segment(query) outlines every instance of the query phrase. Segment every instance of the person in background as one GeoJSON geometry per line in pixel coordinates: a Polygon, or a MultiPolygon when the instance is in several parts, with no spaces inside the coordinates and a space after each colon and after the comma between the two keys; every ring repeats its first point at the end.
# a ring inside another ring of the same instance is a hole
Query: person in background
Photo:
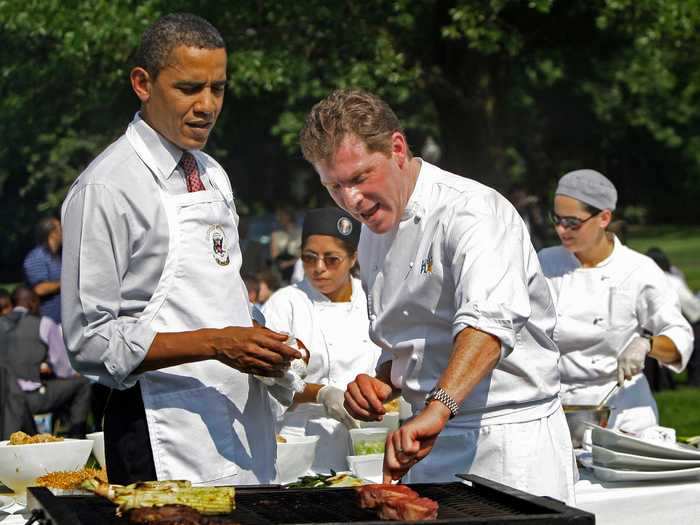
{"type": "Polygon", "coordinates": [[[270,255],[284,282],[288,283],[292,274],[294,265],[300,254],[301,234],[301,230],[295,220],[293,210],[289,208],[279,208],[276,214],[278,228],[272,231],[270,243],[270,255]]]}
{"type": "Polygon", "coordinates": [[[280,277],[274,270],[268,269],[256,275],[259,280],[259,290],[256,304],[260,307],[262,307],[272,294],[281,287],[280,277]]]}
{"type": "Polygon", "coordinates": [[[249,274],[243,273],[241,275],[247,291],[249,302],[254,305],[258,303],[258,297],[260,293],[260,289],[261,285],[260,280],[257,276],[249,274]]]}
{"type": "Polygon", "coordinates": [[[561,353],[560,365],[563,404],[598,405],[617,384],[620,388],[608,403],[613,407],[609,423],[611,427],[637,432],[658,424],[658,411],[645,376],[641,373],[647,356],[676,372],[684,370],[690,356],[693,336],[689,324],[682,316],[677,297],[663,273],[651,259],[623,245],[616,236],[607,231],[617,203],[617,192],[613,184],[603,175],[594,170],[584,169],[565,174],[558,182],[551,218],[562,245],[543,249],[539,254],[543,270],[549,281],[555,298],[558,317],[555,339],[561,353]]]}
{"type": "Polygon", "coordinates": [[[81,438],[85,436],[87,416],[90,408],[90,384],[88,380],[74,374],[67,377],[60,377],[55,372],[66,372],[62,367],[66,364],[60,358],[60,353],[50,351],[42,335],[42,322],[45,318],[39,316],[39,299],[36,293],[28,287],[20,286],[12,294],[14,308],[10,314],[0,318],[0,331],[4,332],[4,338],[7,342],[7,363],[17,378],[18,384],[23,391],[32,414],[51,412],[60,412],[68,417],[67,436],[81,438]]]}
{"type": "Polygon", "coordinates": [[[388,435],[384,459],[384,482],[403,477],[407,481],[452,481],[456,473],[473,473],[533,493],[574,503],[574,458],[569,433],[559,398],[558,351],[551,337],[555,324],[555,308],[522,219],[506,199],[491,188],[443,170],[412,155],[399,120],[389,106],[375,95],[359,90],[338,90],[312,107],[300,136],[302,151],[335,202],[364,225],[358,249],[362,283],[367,295],[371,339],[382,348],[375,377],[361,373],[346,389],[345,406],[356,419],[378,420],[386,413],[384,402],[401,394],[412,406],[414,416],[388,435]]]}
{"type": "Polygon", "coordinates": [[[4,289],[0,289],[0,316],[3,316],[11,312],[13,308],[11,297],[9,292],[4,289]]]}
{"type": "Polygon", "coordinates": [[[269,268],[269,258],[270,260],[269,246],[255,239],[251,238],[249,229],[250,221],[249,217],[241,216],[238,227],[241,253],[242,257],[241,275],[254,275],[269,268]]]}
{"type": "Polygon", "coordinates": [[[241,258],[237,230],[238,217],[228,174],[213,158],[202,151],[221,111],[227,82],[227,50],[221,34],[205,19],[185,12],[161,16],[144,31],[130,71],[130,85],[141,106],[124,133],[95,159],[72,185],[61,209],[65,231],[62,284],[64,337],[76,371],[112,388],[104,419],[106,460],[109,482],[124,484],[145,480],[184,479],[200,485],[257,484],[270,482],[276,477],[274,419],[270,398],[272,391],[255,376],[281,378],[300,352],[284,344],[286,336],[252,324],[247,293],[240,275],[241,258]]]}
{"type": "Polygon", "coordinates": [[[366,297],[359,280],[351,275],[357,264],[357,246],[360,236],[360,224],[347,213],[337,207],[308,210],[303,222],[301,255],[305,277],[301,282],[283,288],[274,293],[263,307],[267,326],[273,330],[293,334],[310,351],[305,390],[294,397],[294,404],[283,416],[279,430],[280,434],[309,435],[320,435],[312,470],[322,472],[347,470],[347,444],[349,440],[348,429],[359,426],[343,406],[346,386],[360,373],[373,375],[380,351],[378,347],[369,339],[366,297]]]}
{"type": "MultiPolygon", "coordinates": [[[[663,271],[671,284],[672,288],[677,292],[680,302],[681,312],[691,325],[694,333],[694,349],[687,365],[688,386],[700,386],[700,297],[693,294],[682,275],[673,271],[673,266],[664,251],[656,247],[651,247],[646,253],[663,271]]],[[[645,365],[645,375],[648,369],[645,365]]]]}
{"type": "Polygon", "coordinates": [[[61,259],[62,237],[62,229],[60,221],[54,217],[45,217],[39,221],[36,227],[36,236],[37,246],[30,251],[24,259],[23,266],[26,281],[41,299],[40,310],[42,316],[48,316],[57,323],[61,323],[61,312],[60,283],[62,263],[61,259]]]}
{"type": "Polygon", "coordinates": [[[511,188],[508,194],[508,198],[522,218],[529,233],[531,241],[535,249],[538,250],[545,246],[545,242],[548,238],[548,232],[545,228],[546,222],[538,197],[528,193],[525,187],[520,184],[514,184],[511,188]]]}

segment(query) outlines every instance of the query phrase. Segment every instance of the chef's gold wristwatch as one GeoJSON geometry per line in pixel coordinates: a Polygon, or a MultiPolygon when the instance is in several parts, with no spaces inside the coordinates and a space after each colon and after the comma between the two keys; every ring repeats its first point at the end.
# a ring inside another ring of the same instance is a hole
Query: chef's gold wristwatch
{"type": "Polygon", "coordinates": [[[457,414],[459,410],[459,406],[456,402],[446,391],[439,387],[435,387],[426,395],[425,402],[426,407],[431,401],[435,400],[440,402],[447,407],[450,412],[449,420],[450,419],[454,418],[457,414]]]}

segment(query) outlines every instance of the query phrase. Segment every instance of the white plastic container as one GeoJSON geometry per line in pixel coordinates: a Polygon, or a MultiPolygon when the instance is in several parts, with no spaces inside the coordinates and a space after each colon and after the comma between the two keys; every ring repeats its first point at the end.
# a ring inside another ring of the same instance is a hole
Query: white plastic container
{"type": "Polygon", "coordinates": [[[106,469],[105,451],[104,436],[104,432],[100,431],[102,432],[97,432],[86,434],[86,438],[93,441],[93,448],[92,452],[99,464],[102,469],[106,469]]]}
{"type": "Polygon", "coordinates": [[[354,476],[377,483],[381,483],[383,475],[383,464],[384,454],[367,454],[369,455],[355,456],[347,456],[348,465],[354,476]]]}
{"type": "Polygon", "coordinates": [[[398,429],[399,425],[400,414],[397,410],[397,412],[389,412],[384,415],[382,421],[359,421],[360,428],[385,428],[389,430],[394,430],[398,429]]]}
{"type": "Polygon", "coordinates": [[[389,429],[385,428],[362,428],[358,429],[352,429],[349,431],[351,440],[353,455],[358,456],[373,454],[380,454],[383,456],[386,439],[389,429]]]}

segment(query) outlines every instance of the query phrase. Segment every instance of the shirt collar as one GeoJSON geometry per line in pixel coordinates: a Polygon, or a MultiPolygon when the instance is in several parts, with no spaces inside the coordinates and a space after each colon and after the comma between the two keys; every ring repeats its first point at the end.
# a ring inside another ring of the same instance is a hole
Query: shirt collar
{"type": "Polygon", "coordinates": [[[422,203],[425,199],[426,181],[425,183],[426,173],[429,169],[430,165],[421,158],[417,158],[421,164],[413,191],[403,212],[401,218],[401,222],[412,219],[417,223],[426,215],[426,206],[422,203]]]}
{"type": "Polygon", "coordinates": [[[617,253],[619,253],[623,246],[617,236],[613,234],[613,242],[614,244],[613,249],[610,255],[596,265],[597,268],[603,267],[609,265],[614,259],[617,253]]]}
{"type": "Polygon", "coordinates": [[[142,140],[150,153],[152,160],[157,165],[148,167],[155,173],[163,175],[166,180],[170,178],[175,170],[183,154],[183,151],[164,137],[150,126],[141,116],[138,111],[132,120],[131,125],[142,140]]]}

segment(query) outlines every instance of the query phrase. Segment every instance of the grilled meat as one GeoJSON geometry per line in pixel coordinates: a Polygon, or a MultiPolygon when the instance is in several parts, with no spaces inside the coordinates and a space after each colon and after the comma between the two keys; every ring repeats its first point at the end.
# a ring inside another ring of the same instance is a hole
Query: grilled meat
{"type": "Polygon", "coordinates": [[[129,523],[133,525],[239,525],[239,522],[223,517],[215,517],[205,516],[193,508],[183,505],[165,505],[158,507],[146,507],[134,509],[129,512],[129,523]]]}
{"type": "Polygon", "coordinates": [[[432,520],[437,518],[438,503],[428,498],[423,498],[410,488],[404,485],[380,484],[371,484],[357,488],[361,508],[376,509],[380,518],[384,520],[400,520],[407,521],[432,520]]]}

